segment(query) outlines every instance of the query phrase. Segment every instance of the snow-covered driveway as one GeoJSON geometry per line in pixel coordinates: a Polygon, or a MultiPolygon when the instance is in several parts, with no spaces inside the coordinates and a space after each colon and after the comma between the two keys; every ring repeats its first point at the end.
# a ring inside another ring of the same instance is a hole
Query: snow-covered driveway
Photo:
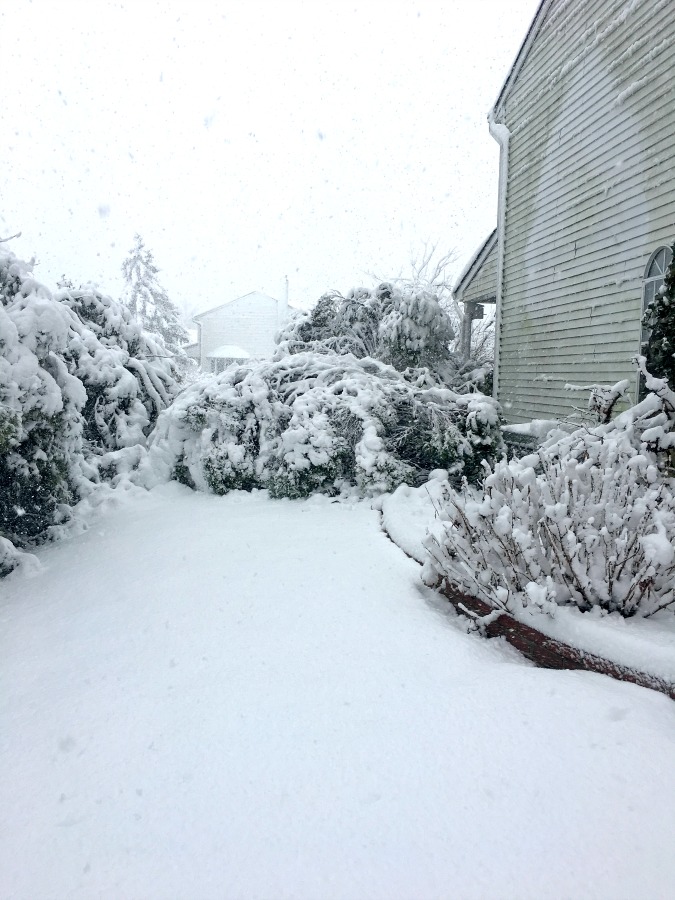
{"type": "Polygon", "coordinates": [[[14,575],[0,583],[0,777],[3,817],[0,840],[0,898],[190,898],[355,898],[641,898],[672,897],[675,880],[675,705],[663,696],[597,675],[537,671],[500,646],[462,634],[452,613],[419,584],[419,569],[378,531],[378,516],[366,503],[347,506],[320,497],[306,502],[270,501],[262,494],[213,497],[171,485],[134,498],[97,519],[88,532],[40,552],[44,570],[32,578],[14,575]]]}

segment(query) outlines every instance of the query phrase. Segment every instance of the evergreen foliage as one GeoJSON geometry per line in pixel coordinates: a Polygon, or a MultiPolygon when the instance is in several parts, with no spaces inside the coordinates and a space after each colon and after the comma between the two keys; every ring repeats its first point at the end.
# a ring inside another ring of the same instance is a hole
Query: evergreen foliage
{"type": "Polygon", "coordinates": [[[180,311],[170,300],[166,291],[158,280],[159,268],[155,265],[152,252],[146,248],[141,236],[136,234],[129,255],[122,265],[122,271],[126,284],[122,299],[124,303],[146,331],[160,335],[170,353],[178,359],[186,358],[183,347],[190,339],[180,320],[180,311]]]}
{"type": "Polygon", "coordinates": [[[335,291],[324,295],[311,311],[301,314],[288,322],[278,335],[279,350],[277,358],[285,354],[312,351],[320,353],[350,353],[360,359],[369,357],[390,365],[414,381],[424,378],[431,383],[451,383],[457,374],[460,363],[449,349],[454,333],[450,319],[433,294],[424,290],[407,292],[389,283],[383,283],[374,289],[362,288],[353,289],[345,297],[335,291]]]}
{"type": "Polygon", "coordinates": [[[664,283],[660,291],[645,312],[644,325],[650,332],[645,352],[647,369],[654,377],[667,379],[671,388],[675,388],[675,244],[672,245],[673,257],[665,275],[664,283]]]}
{"type": "Polygon", "coordinates": [[[49,535],[54,527],[67,519],[70,506],[88,492],[99,479],[97,457],[106,451],[143,443],[160,413],[179,391],[175,368],[161,342],[144,333],[127,309],[93,288],[52,292],[35,280],[28,266],[0,245],[0,539],[0,571],[11,569],[19,558],[10,544],[21,546],[49,535]]]}
{"type": "Polygon", "coordinates": [[[392,490],[401,483],[421,483],[432,469],[446,468],[457,478],[463,475],[475,482],[481,477],[484,461],[492,462],[502,450],[497,403],[479,394],[458,394],[441,387],[416,387],[394,368],[371,358],[327,352],[302,352],[245,367],[231,367],[215,379],[188,387],[167,411],[161,415],[148,452],[147,463],[155,478],[174,477],[189,485],[222,493],[235,489],[268,488],[273,497],[301,497],[317,491],[333,494],[354,487],[364,496],[392,490]]]}

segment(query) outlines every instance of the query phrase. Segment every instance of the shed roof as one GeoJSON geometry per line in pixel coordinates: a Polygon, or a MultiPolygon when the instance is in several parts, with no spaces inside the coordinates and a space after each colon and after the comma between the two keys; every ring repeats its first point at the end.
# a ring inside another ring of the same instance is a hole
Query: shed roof
{"type": "Polygon", "coordinates": [[[216,348],[207,354],[207,358],[213,358],[220,359],[224,358],[231,359],[249,359],[250,355],[246,350],[236,345],[231,345],[227,344],[216,348]]]}
{"type": "Polygon", "coordinates": [[[270,296],[259,291],[253,291],[239,297],[233,298],[217,306],[193,316],[193,321],[198,322],[205,317],[210,315],[217,311],[238,301],[256,296],[266,298],[276,303],[280,303],[277,299],[270,296]]]}

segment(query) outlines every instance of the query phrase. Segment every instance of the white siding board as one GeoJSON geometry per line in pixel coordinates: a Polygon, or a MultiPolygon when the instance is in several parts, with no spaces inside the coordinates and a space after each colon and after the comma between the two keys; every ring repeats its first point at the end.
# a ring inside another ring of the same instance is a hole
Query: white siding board
{"type": "MultiPolygon", "coordinates": [[[[529,272],[530,283],[536,282],[537,277],[541,277],[544,290],[556,266],[563,274],[558,275],[559,279],[568,278],[582,272],[587,274],[584,287],[592,286],[595,279],[602,276],[604,284],[615,284],[628,278],[642,279],[644,267],[651,252],[660,243],[671,244],[675,233],[675,209],[668,206],[657,209],[658,218],[648,233],[642,263],[630,258],[632,268],[629,274],[626,270],[629,260],[623,255],[632,249],[634,240],[638,240],[645,233],[638,219],[629,219],[626,231],[621,233],[621,240],[617,240],[616,225],[602,229],[595,234],[589,222],[585,230],[567,235],[554,235],[550,238],[531,245],[541,253],[543,260],[549,254],[550,263],[544,262],[542,268],[529,272]],[[588,260],[588,265],[584,267],[584,260],[588,260]]],[[[504,267],[510,277],[512,287],[528,278],[523,272],[523,267],[515,258],[517,252],[525,250],[525,243],[511,248],[512,256],[504,267]]]]}
{"type": "Polygon", "coordinates": [[[477,302],[487,297],[495,298],[497,289],[497,269],[498,247],[496,241],[483,263],[480,269],[469,284],[464,290],[462,294],[462,302],[477,302]]]}
{"type": "MultiPolygon", "coordinates": [[[[531,50],[526,65],[518,74],[517,89],[510,94],[508,101],[512,114],[519,120],[515,127],[529,125],[529,113],[549,95],[555,94],[561,82],[569,78],[579,66],[592,75],[593,67],[588,65],[588,56],[599,51],[617,58],[622,54],[613,51],[617,43],[625,42],[628,50],[635,41],[635,33],[646,26],[652,34],[656,33],[659,40],[663,38],[662,27],[666,22],[654,20],[655,13],[668,7],[672,0],[645,0],[637,4],[628,0],[584,0],[575,0],[564,29],[551,29],[557,4],[550,9],[531,50]],[[622,17],[632,6],[631,14],[621,21],[622,17]]],[[[610,68],[613,58],[607,68],[613,73],[617,70],[626,71],[628,66],[621,67],[618,63],[610,68]]],[[[637,47],[634,54],[636,60],[645,56],[637,47]]]]}
{"type": "MultiPolygon", "coordinates": [[[[640,70],[645,66],[645,60],[641,59],[630,74],[607,66],[603,69],[602,78],[589,78],[575,95],[566,110],[567,118],[577,132],[594,123],[590,110],[602,108],[608,109],[631,104],[638,109],[643,101],[640,92],[648,88],[652,90],[654,85],[662,87],[666,92],[671,92],[671,83],[666,69],[655,73],[647,79],[640,77],[640,70]]],[[[547,102],[537,105],[534,101],[531,113],[539,120],[546,120],[556,115],[559,97],[551,92],[546,98],[547,102]]],[[[668,60],[670,37],[671,35],[648,53],[659,64],[658,59],[668,60]]],[[[514,138],[531,124],[531,119],[527,118],[513,129],[514,138]]],[[[541,142],[534,139],[533,147],[539,147],[541,142]]],[[[621,46],[630,43],[626,41],[621,46]]]]}
{"type": "Polygon", "coordinates": [[[671,76],[675,65],[675,6],[656,0],[562,0],[551,5],[522,65],[504,97],[497,117],[511,132],[505,220],[497,395],[504,402],[508,419],[518,421],[556,410],[559,417],[576,399],[550,383],[534,382],[533,371],[581,384],[635,377],[630,360],[639,344],[642,274],[652,249],[675,238],[675,143],[675,93],[671,76]],[[645,31],[654,36],[643,40],[645,31]]]}
{"type": "MultiPolygon", "coordinates": [[[[649,108],[626,109],[631,115],[633,125],[640,127],[647,142],[638,147],[632,146],[622,148],[621,157],[623,165],[637,157],[645,155],[653,157],[662,152],[668,141],[669,134],[663,129],[663,123],[671,111],[675,95],[675,88],[669,78],[657,100],[652,101],[649,108]]],[[[606,166],[608,162],[615,163],[617,158],[617,148],[620,144],[624,129],[621,123],[617,123],[615,128],[607,131],[604,144],[595,148],[589,146],[571,156],[562,159],[560,170],[541,181],[545,187],[559,176],[569,174],[571,170],[585,169],[592,164],[596,167],[596,178],[602,175],[606,178],[606,166]]],[[[526,155],[514,153],[511,159],[511,181],[515,190],[519,184],[528,185],[527,174],[544,161],[549,152],[550,134],[547,139],[532,143],[526,155]]],[[[578,120],[567,128],[569,141],[573,141],[593,127],[594,119],[582,122],[578,120]]]]}

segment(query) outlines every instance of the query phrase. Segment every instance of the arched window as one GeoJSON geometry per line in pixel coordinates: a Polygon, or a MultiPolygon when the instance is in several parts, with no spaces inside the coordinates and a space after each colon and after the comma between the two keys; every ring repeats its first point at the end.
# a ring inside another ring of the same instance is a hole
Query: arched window
{"type": "MultiPolygon", "coordinates": [[[[663,284],[666,271],[672,260],[672,252],[669,247],[661,246],[651,256],[645,270],[643,285],[643,302],[642,306],[643,318],[643,323],[641,327],[640,354],[645,354],[650,335],[650,329],[644,325],[644,314],[649,304],[653,301],[663,284]]],[[[646,388],[643,375],[639,374],[638,378],[637,395],[639,400],[643,399],[646,394],[646,388]]]]}
{"type": "MultiPolygon", "coordinates": [[[[643,314],[654,299],[663,284],[666,271],[672,260],[672,250],[668,247],[664,246],[658,248],[651,256],[645,271],[643,286],[643,314]]],[[[641,336],[641,351],[642,353],[649,338],[649,330],[643,326],[641,336]]]]}

